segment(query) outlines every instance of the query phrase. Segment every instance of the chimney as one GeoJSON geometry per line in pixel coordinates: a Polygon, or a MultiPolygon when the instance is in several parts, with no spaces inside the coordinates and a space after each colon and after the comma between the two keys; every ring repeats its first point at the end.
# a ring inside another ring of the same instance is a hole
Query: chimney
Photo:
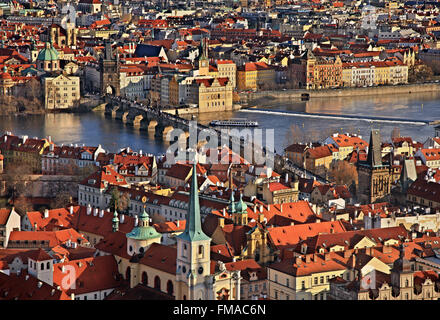
{"type": "Polygon", "coordinates": [[[267,211],[270,211],[270,204],[268,204],[267,207],[267,211]]]}
{"type": "Polygon", "coordinates": [[[136,215],[134,221],[134,225],[135,227],[138,226],[138,215],[136,215]]]}
{"type": "Polygon", "coordinates": [[[119,219],[121,224],[124,223],[125,215],[124,214],[120,214],[120,219],[119,219]]]}
{"type": "Polygon", "coordinates": [[[325,261],[329,261],[330,259],[330,253],[325,253],[324,255],[324,259],[325,261]]]}
{"type": "Polygon", "coordinates": [[[288,173],[286,173],[285,180],[286,185],[288,182],[288,173]]]}
{"type": "Polygon", "coordinates": [[[302,263],[302,257],[300,256],[298,257],[296,257],[296,263],[297,265],[301,265],[302,263]]]}
{"type": "Polygon", "coordinates": [[[356,256],[354,253],[352,256],[352,262],[351,260],[352,264],[351,265],[352,269],[354,269],[356,265],[356,256]]]}
{"type": "Polygon", "coordinates": [[[99,216],[101,219],[104,215],[104,209],[101,209],[99,216]]]}
{"type": "Polygon", "coordinates": [[[50,210],[46,209],[44,211],[44,217],[45,219],[49,218],[49,211],[50,210]]]}
{"type": "Polygon", "coordinates": [[[92,208],[91,207],[89,203],[87,206],[87,215],[90,215],[91,213],[92,208]]]}
{"type": "Polygon", "coordinates": [[[42,283],[40,280],[37,285],[38,288],[41,288],[42,284],[42,283]]]}
{"type": "Polygon", "coordinates": [[[223,208],[222,213],[223,216],[226,216],[226,208],[223,208]]]}
{"type": "Polygon", "coordinates": [[[37,224],[35,221],[34,226],[34,230],[32,231],[37,231],[37,224]]]}
{"type": "Polygon", "coordinates": [[[98,214],[99,209],[97,207],[96,209],[95,207],[93,216],[97,216],[98,214]]]}
{"type": "Polygon", "coordinates": [[[283,210],[283,204],[280,204],[280,211],[282,214],[283,210]]]}
{"type": "Polygon", "coordinates": [[[305,254],[306,261],[304,262],[309,263],[310,263],[311,259],[310,254],[306,255],[305,254]]]}
{"type": "Polygon", "coordinates": [[[176,222],[176,226],[179,227],[180,227],[180,222],[178,219],[176,222]]]}
{"type": "Polygon", "coordinates": [[[73,206],[71,205],[69,209],[71,215],[73,215],[73,206]]]}

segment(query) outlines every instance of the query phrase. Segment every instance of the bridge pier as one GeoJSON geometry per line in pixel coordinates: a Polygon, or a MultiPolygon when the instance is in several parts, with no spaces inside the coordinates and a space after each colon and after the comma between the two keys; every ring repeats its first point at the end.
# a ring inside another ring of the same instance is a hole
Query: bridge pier
{"type": "Polygon", "coordinates": [[[149,121],[147,129],[149,130],[147,131],[152,131],[156,132],[157,130],[158,122],[156,120],[153,120],[149,121]]]}
{"type": "Polygon", "coordinates": [[[123,123],[127,124],[129,115],[129,111],[125,111],[122,115],[122,118],[121,119],[123,123]]]}

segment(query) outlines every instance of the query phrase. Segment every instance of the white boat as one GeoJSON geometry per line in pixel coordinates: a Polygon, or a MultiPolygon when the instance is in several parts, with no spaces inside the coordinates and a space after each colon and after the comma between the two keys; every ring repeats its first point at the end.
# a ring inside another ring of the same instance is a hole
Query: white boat
{"type": "Polygon", "coordinates": [[[228,126],[247,127],[255,127],[259,125],[257,121],[253,121],[245,119],[231,119],[227,120],[214,120],[210,122],[210,125],[213,126],[228,126]]]}

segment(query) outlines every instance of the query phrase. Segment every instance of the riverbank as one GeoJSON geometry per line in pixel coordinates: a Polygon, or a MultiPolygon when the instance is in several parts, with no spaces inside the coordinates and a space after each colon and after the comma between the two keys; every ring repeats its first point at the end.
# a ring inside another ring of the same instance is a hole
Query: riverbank
{"type": "Polygon", "coordinates": [[[105,110],[105,104],[99,99],[93,99],[83,98],[78,107],[65,109],[45,109],[41,104],[39,109],[34,109],[17,111],[17,109],[15,106],[5,105],[0,105],[0,116],[24,116],[41,115],[55,113],[86,113],[92,111],[98,111],[105,110]]]}
{"type": "Polygon", "coordinates": [[[440,83],[427,83],[425,84],[410,84],[406,85],[384,86],[360,88],[325,89],[319,90],[294,89],[271,91],[263,91],[247,93],[240,93],[241,101],[249,103],[262,99],[285,100],[289,100],[293,99],[297,100],[306,99],[317,99],[337,97],[350,97],[376,95],[389,95],[404,94],[419,93],[439,91],[440,89],[440,83]]]}

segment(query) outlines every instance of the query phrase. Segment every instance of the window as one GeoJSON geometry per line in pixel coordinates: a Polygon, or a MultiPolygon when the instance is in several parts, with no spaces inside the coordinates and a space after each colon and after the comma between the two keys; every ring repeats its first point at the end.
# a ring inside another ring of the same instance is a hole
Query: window
{"type": "Polygon", "coordinates": [[[289,287],[289,279],[286,279],[286,286],[289,287]]]}
{"type": "Polygon", "coordinates": [[[317,285],[318,283],[318,277],[315,277],[314,280],[314,284],[317,285]]]}

